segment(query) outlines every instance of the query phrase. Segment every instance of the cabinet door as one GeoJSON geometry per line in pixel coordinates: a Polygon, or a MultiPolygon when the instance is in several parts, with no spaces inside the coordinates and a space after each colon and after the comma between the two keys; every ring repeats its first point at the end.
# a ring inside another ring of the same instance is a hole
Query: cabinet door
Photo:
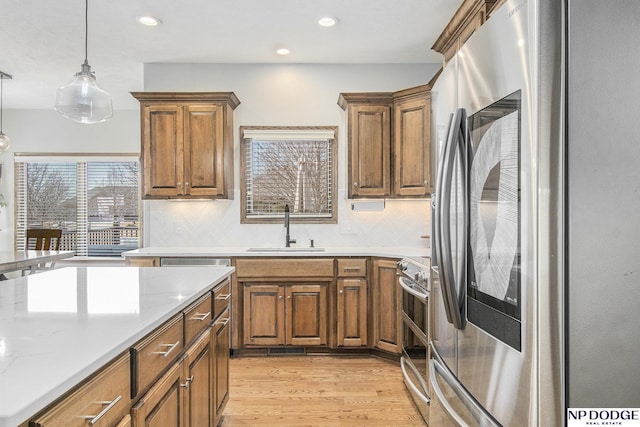
{"type": "Polygon", "coordinates": [[[185,147],[184,159],[185,171],[185,192],[192,196],[213,196],[224,195],[225,184],[224,179],[224,107],[220,105],[204,104],[200,105],[185,105],[184,143],[185,147]]]}
{"type": "Polygon", "coordinates": [[[345,347],[358,347],[367,345],[367,280],[363,278],[350,278],[348,279],[339,279],[337,283],[337,345],[345,347]]]}
{"type": "Polygon", "coordinates": [[[429,193],[430,183],[430,138],[429,134],[430,124],[430,104],[428,96],[425,92],[421,97],[399,101],[395,104],[394,117],[394,195],[399,196],[424,196],[429,193]]]}
{"type": "Polygon", "coordinates": [[[373,196],[382,197],[390,195],[391,187],[391,165],[390,161],[391,143],[391,105],[348,105],[349,138],[349,197],[373,196]]]}
{"type": "Polygon", "coordinates": [[[180,427],[184,426],[183,415],[183,380],[182,375],[183,367],[183,363],[175,363],[169,369],[140,400],[132,410],[132,415],[134,427],[180,427]]]}
{"type": "Polygon", "coordinates": [[[400,353],[401,314],[401,294],[398,288],[396,272],[397,266],[397,262],[393,260],[380,260],[374,260],[374,268],[372,285],[373,299],[373,312],[372,316],[373,322],[373,345],[383,350],[395,353],[400,353]]]}
{"type": "Polygon", "coordinates": [[[245,285],[243,295],[243,307],[244,345],[257,345],[266,346],[281,345],[285,343],[285,322],[284,305],[283,301],[285,292],[283,287],[275,285],[245,285]]]}
{"type": "Polygon", "coordinates": [[[183,108],[176,104],[163,104],[159,105],[146,105],[141,109],[142,129],[142,163],[141,168],[143,172],[143,197],[170,197],[184,194],[184,184],[183,179],[184,175],[183,114],[183,108]]]}
{"type": "Polygon", "coordinates": [[[215,323],[214,329],[212,335],[212,339],[214,343],[214,350],[215,354],[214,363],[214,395],[215,417],[216,425],[221,417],[229,395],[229,368],[230,346],[230,312],[227,310],[215,323]]]}
{"type": "Polygon", "coordinates": [[[215,426],[214,403],[214,390],[213,386],[214,378],[213,372],[214,352],[212,343],[210,330],[206,330],[189,349],[186,353],[183,363],[184,367],[184,400],[185,426],[190,427],[200,427],[215,426]]]}
{"type": "Polygon", "coordinates": [[[286,286],[286,311],[287,315],[286,324],[286,343],[294,346],[323,345],[327,343],[327,285],[321,285],[307,284],[301,285],[296,284],[286,286]]]}

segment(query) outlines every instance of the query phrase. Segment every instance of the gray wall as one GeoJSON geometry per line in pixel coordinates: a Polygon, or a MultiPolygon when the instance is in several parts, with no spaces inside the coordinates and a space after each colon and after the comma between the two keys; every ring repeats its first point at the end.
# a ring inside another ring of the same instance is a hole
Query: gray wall
{"type": "MultiPolygon", "coordinates": [[[[315,239],[318,245],[390,245],[423,246],[426,241],[419,236],[430,232],[428,201],[423,200],[405,201],[388,201],[384,212],[352,212],[345,195],[346,159],[345,113],[337,105],[339,92],[396,91],[428,82],[439,68],[438,64],[148,64],[144,68],[144,91],[234,91],[241,103],[234,113],[235,169],[235,199],[231,201],[182,202],[176,201],[147,201],[143,204],[144,218],[144,245],[213,246],[280,244],[284,237],[283,227],[275,225],[240,225],[238,127],[244,125],[339,125],[338,215],[339,225],[292,225],[292,236],[302,243],[307,239],[315,239]]],[[[4,130],[12,139],[11,150],[0,154],[0,160],[4,165],[0,189],[10,205],[0,210],[0,250],[13,248],[13,152],[51,153],[56,152],[105,153],[115,152],[138,153],[140,146],[138,110],[118,110],[111,121],[93,125],[82,125],[66,120],[53,110],[4,110],[4,130]]]]}

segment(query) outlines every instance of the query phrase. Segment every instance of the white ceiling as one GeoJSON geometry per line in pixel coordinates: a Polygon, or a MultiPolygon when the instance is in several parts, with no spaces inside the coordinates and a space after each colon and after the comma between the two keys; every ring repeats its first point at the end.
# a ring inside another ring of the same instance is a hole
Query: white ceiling
{"type": "MultiPolygon", "coordinates": [[[[440,63],[441,57],[430,48],[462,0],[105,0],[90,0],[88,61],[96,75],[98,83],[113,96],[114,109],[135,109],[138,105],[127,92],[143,90],[143,63],[440,63]],[[141,26],[134,18],[147,14],[160,18],[163,24],[154,28],[141,26]],[[339,24],[332,28],[321,28],[316,21],[325,14],[339,18],[339,24]],[[291,50],[289,57],[280,57],[273,52],[283,45],[291,50]]],[[[0,70],[13,76],[13,80],[4,80],[4,109],[52,108],[57,87],[72,80],[84,59],[84,0],[2,0],[0,11],[0,70]]]]}

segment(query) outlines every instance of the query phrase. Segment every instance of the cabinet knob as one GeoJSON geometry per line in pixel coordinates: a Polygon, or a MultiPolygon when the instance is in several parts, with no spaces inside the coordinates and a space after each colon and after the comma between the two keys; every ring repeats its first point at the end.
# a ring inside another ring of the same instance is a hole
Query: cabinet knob
{"type": "Polygon", "coordinates": [[[287,295],[287,299],[291,299],[291,298],[290,294],[288,297],[287,295]]]}
{"type": "Polygon", "coordinates": [[[339,294],[343,294],[345,292],[342,290],[343,289],[339,290],[339,294]]]}
{"type": "Polygon", "coordinates": [[[354,182],[353,185],[354,188],[358,188],[358,183],[356,182],[354,182]]]}
{"type": "Polygon", "coordinates": [[[283,299],[283,296],[281,295],[277,297],[279,298],[277,299],[283,299]]]}
{"type": "Polygon", "coordinates": [[[188,187],[189,186],[189,182],[185,182],[185,187],[188,187]]]}

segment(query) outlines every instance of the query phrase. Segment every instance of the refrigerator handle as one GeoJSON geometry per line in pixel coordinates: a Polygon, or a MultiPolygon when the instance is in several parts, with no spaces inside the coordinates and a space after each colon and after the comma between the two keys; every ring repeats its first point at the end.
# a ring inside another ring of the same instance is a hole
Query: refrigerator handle
{"type": "MultiPolygon", "coordinates": [[[[453,125],[456,112],[449,114],[447,131],[443,146],[439,156],[436,181],[436,191],[432,199],[433,210],[434,232],[434,245],[435,265],[440,269],[444,262],[443,257],[441,237],[442,233],[442,226],[441,206],[445,203],[449,203],[446,199],[446,195],[442,192],[443,180],[443,171],[446,157],[447,149],[450,146],[453,133],[453,125]]],[[[440,275],[441,291],[443,299],[446,317],[449,323],[453,323],[451,312],[447,303],[446,284],[446,278],[440,275]]]]}
{"type": "MultiPolygon", "coordinates": [[[[462,301],[460,297],[463,293],[463,289],[458,287],[466,284],[463,271],[459,272],[456,284],[452,256],[452,245],[450,219],[451,190],[455,165],[454,161],[457,153],[463,161],[462,174],[464,203],[462,207],[463,223],[466,227],[467,204],[466,199],[466,156],[465,148],[466,144],[466,114],[464,109],[459,108],[454,115],[450,129],[441,167],[442,171],[442,177],[439,188],[438,219],[439,234],[438,241],[440,252],[440,278],[442,285],[441,289],[448,321],[456,328],[461,330],[463,328],[462,301]]],[[[466,254],[466,240],[462,246],[462,254],[466,254]]]]}

